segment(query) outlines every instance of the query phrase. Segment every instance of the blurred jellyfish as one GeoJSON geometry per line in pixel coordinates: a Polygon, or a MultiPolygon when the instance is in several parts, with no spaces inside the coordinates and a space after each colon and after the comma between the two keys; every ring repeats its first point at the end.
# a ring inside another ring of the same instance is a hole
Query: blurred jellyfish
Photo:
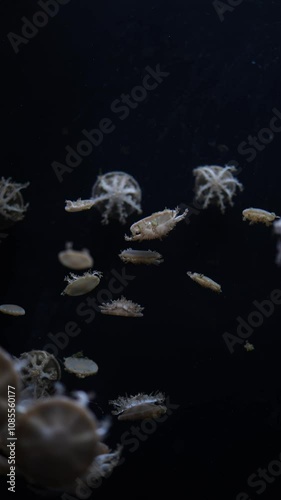
{"type": "Polygon", "coordinates": [[[82,270],[87,269],[92,267],[94,262],[92,257],[88,249],[84,249],[80,251],[78,250],[74,250],[72,242],[67,242],[65,246],[65,250],[60,251],[58,255],[58,259],[62,265],[69,268],[73,270],[82,270]]]}
{"type": "Polygon", "coordinates": [[[225,204],[227,203],[233,207],[233,203],[232,199],[236,192],[237,187],[242,191],[244,186],[231,174],[236,171],[236,167],[232,166],[219,167],[221,166],[209,165],[211,166],[203,166],[193,169],[193,173],[195,177],[195,188],[194,188],[196,200],[203,205],[202,208],[205,209],[211,204],[218,205],[222,213],[224,213],[226,208],[225,204]]]}
{"type": "Polygon", "coordinates": [[[29,205],[24,203],[23,197],[20,190],[27,188],[30,183],[28,182],[24,184],[13,182],[11,178],[5,179],[3,176],[0,181],[0,227],[3,228],[7,227],[12,224],[23,219],[26,211],[29,205]]]}
{"type": "Polygon", "coordinates": [[[54,356],[46,351],[40,350],[34,350],[22,353],[17,360],[17,363],[21,380],[23,385],[23,389],[21,392],[21,399],[35,398],[34,399],[46,397],[54,392],[54,383],[61,379],[61,371],[59,363],[54,356]]]}
{"type": "Polygon", "coordinates": [[[77,402],[65,397],[52,397],[35,403],[19,416],[18,420],[17,437],[17,465],[20,471],[29,482],[48,488],[62,488],[71,484],[78,477],[86,472],[96,456],[100,453],[99,438],[97,432],[98,424],[94,414],[77,402]]]}

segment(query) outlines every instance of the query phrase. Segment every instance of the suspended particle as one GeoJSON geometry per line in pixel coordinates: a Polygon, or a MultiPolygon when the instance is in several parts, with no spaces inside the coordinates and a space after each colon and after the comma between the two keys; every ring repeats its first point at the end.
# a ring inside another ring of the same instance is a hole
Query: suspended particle
{"type": "Polygon", "coordinates": [[[86,294],[90,292],[96,288],[100,282],[100,278],[102,277],[102,273],[95,271],[90,272],[86,272],[81,276],[70,273],[70,276],[67,276],[64,280],[68,282],[68,284],[61,294],[64,295],[74,296],[78,296],[86,294]]]}
{"type": "Polygon", "coordinates": [[[242,214],[243,218],[243,221],[249,221],[250,226],[251,225],[255,223],[262,223],[268,226],[272,225],[273,221],[281,218],[278,216],[273,212],[269,212],[265,210],[256,208],[249,208],[244,210],[243,210],[242,214]]]}
{"type": "Polygon", "coordinates": [[[140,393],[135,396],[125,396],[127,397],[120,396],[115,400],[110,400],[109,404],[113,405],[115,409],[112,412],[113,415],[118,415],[118,420],[140,420],[148,418],[156,418],[166,413],[167,411],[167,407],[161,404],[165,399],[165,395],[159,391],[154,394],[152,393],[148,395],[140,393]]]}
{"type": "Polygon", "coordinates": [[[214,281],[210,278],[202,274],[194,272],[195,273],[189,272],[187,272],[187,274],[192,280],[196,282],[203,287],[208,288],[218,293],[222,293],[221,286],[221,285],[214,281]]]}
{"type": "Polygon", "coordinates": [[[84,357],[82,351],[70,357],[64,358],[64,366],[67,372],[73,373],[79,378],[84,378],[88,376],[95,375],[98,371],[98,365],[92,360],[86,357],[84,357]]]}
{"type": "Polygon", "coordinates": [[[71,269],[76,270],[82,270],[87,269],[92,267],[94,262],[92,257],[88,249],[84,249],[80,251],[73,249],[73,244],[69,241],[66,245],[66,249],[58,253],[58,258],[61,264],[71,269]]]}
{"type": "Polygon", "coordinates": [[[0,312],[4,313],[5,314],[15,316],[20,316],[25,315],[25,309],[20,306],[13,304],[3,304],[1,305],[0,306],[0,312]]]}
{"type": "Polygon", "coordinates": [[[180,221],[184,220],[188,212],[188,208],[180,215],[178,215],[180,209],[176,208],[175,210],[166,209],[162,211],[156,212],[149,216],[140,220],[137,222],[131,225],[130,229],[131,233],[130,237],[125,234],[125,241],[137,241],[157,239],[161,239],[167,235],[176,225],[180,221]]]}
{"type": "Polygon", "coordinates": [[[131,317],[143,317],[142,311],[145,308],[131,301],[122,296],[120,299],[114,300],[110,302],[104,303],[100,306],[100,310],[102,314],[118,316],[131,317]]]}
{"type": "Polygon", "coordinates": [[[147,250],[134,250],[130,248],[127,249],[122,251],[119,255],[120,259],[124,262],[126,263],[139,264],[144,264],[149,265],[151,264],[158,265],[164,261],[161,254],[155,251],[147,250]]]}
{"type": "Polygon", "coordinates": [[[253,351],[255,349],[253,344],[252,344],[247,341],[244,345],[245,350],[248,352],[253,351]]]}

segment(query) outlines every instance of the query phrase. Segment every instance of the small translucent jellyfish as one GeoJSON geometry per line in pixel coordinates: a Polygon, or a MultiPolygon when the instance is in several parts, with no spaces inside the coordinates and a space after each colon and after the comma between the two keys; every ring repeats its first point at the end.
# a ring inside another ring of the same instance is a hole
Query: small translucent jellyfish
{"type": "Polygon", "coordinates": [[[93,271],[91,272],[87,272],[81,276],[70,273],[70,276],[67,276],[64,280],[68,282],[68,284],[61,294],[64,295],[74,296],[78,296],[86,294],[90,292],[97,287],[100,282],[100,278],[102,277],[102,273],[97,271],[93,271]]]}
{"type": "Polygon", "coordinates": [[[252,344],[247,341],[244,345],[245,350],[248,352],[250,352],[254,350],[255,349],[253,344],[252,344]]]}
{"type": "Polygon", "coordinates": [[[187,274],[192,280],[196,282],[203,287],[208,288],[218,293],[222,293],[221,286],[221,285],[214,281],[210,278],[202,274],[188,271],[187,274]]]}
{"type": "Polygon", "coordinates": [[[154,394],[152,393],[148,395],[140,393],[135,396],[128,396],[124,397],[120,396],[115,400],[110,400],[109,404],[113,405],[115,409],[112,412],[113,415],[118,415],[118,420],[138,420],[150,418],[156,418],[166,413],[167,407],[161,404],[165,399],[165,395],[159,391],[154,394]]]}
{"type": "Polygon", "coordinates": [[[127,249],[122,251],[119,255],[120,259],[124,262],[126,263],[139,264],[144,264],[149,265],[151,264],[158,265],[164,261],[161,254],[155,251],[147,250],[134,250],[130,248],[127,249]]]}
{"type": "Polygon", "coordinates": [[[11,178],[5,179],[3,176],[0,181],[0,224],[2,228],[21,220],[24,218],[26,211],[28,207],[28,204],[24,204],[23,195],[22,197],[21,190],[29,186],[29,182],[22,184],[13,182],[11,178]]]}
{"type": "Polygon", "coordinates": [[[132,317],[141,317],[143,316],[142,312],[144,308],[138,304],[135,303],[130,300],[128,300],[123,296],[119,299],[104,303],[100,306],[100,310],[102,314],[117,316],[132,317]]]}
{"type": "Polygon", "coordinates": [[[273,212],[269,212],[265,210],[256,208],[249,208],[243,210],[242,215],[243,221],[249,221],[250,226],[251,225],[257,223],[262,223],[266,225],[267,226],[271,226],[274,220],[279,219],[281,218],[278,216],[273,212]]]}
{"type": "Polygon", "coordinates": [[[87,269],[93,267],[94,262],[92,257],[88,249],[84,249],[80,251],[73,249],[73,245],[71,242],[67,242],[65,250],[58,253],[58,258],[61,264],[71,269],[76,270],[82,270],[87,269]]]}
{"type": "Polygon", "coordinates": [[[11,399],[11,403],[16,404],[19,393],[20,387],[20,379],[17,372],[14,362],[10,354],[0,347],[0,435],[3,430],[7,430],[8,418],[8,395],[11,399]]]}
{"type": "Polygon", "coordinates": [[[233,172],[236,172],[236,168],[232,166],[219,167],[221,166],[209,165],[211,166],[201,166],[192,170],[195,177],[195,199],[202,204],[202,208],[205,209],[211,204],[218,205],[222,213],[224,213],[226,208],[226,203],[232,206],[234,205],[232,198],[236,193],[237,187],[241,192],[243,189],[243,185],[233,176],[233,172]]]}
{"type": "Polygon", "coordinates": [[[53,355],[43,350],[32,350],[23,353],[18,357],[19,374],[24,387],[29,389],[24,394],[28,393],[35,398],[45,397],[53,392],[54,381],[55,382],[61,379],[61,371],[59,363],[53,355]]]}
{"type": "Polygon", "coordinates": [[[97,421],[94,414],[77,402],[63,396],[54,397],[35,402],[32,406],[22,413],[18,419],[17,432],[17,465],[20,471],[29,482],[48,488],[63,488],[74,482],[75,478],[84,474],[100,451],[97,421]]]}
{"type": "Polygon", "coordinates": [[[0,307],[0,312],[1,312],[8,315],[16,316],[20,316],[25,315],[25,309],[20,306],[13,304],[1,304],[0,307]]]}
{"type": "Polygon", "coordinates": [[[157,239],[161,239],[167,235],[176,225],[179,222],[183,220],[188,212],[188,208],[180,215],[178,215],[179,211],[179,207],[174,210],[166,209],[162,211],[157,212],[147,217],[142,219],[135,223],[131,225],[130,229],[132,236],[125,235],[125,241],[137,241],[157,239]]]}
{"type": "Polygon", "coordinates": [[[84,357],[82,352],[80,352],[70,357],[64,358],[64,366],[67,372],[73,373],[79,378],[84,378],[96,374],[98,371],[98,367],[97,363],[86,357],[84,357]]]}
{"type": "Polygon", "coordinates": [[[133,212],[142,213],[141,204],[141,199],[142,195],[140,187],[137,181],[130,175],[124,172],[118,171],[113,171],[97,177],[97,180],[92,189],[92,199],[102,215],[102,224],[108,224],[110,218],[117,219],[123,225],[126,221],[128,216],[132,214],[133,212]]]}

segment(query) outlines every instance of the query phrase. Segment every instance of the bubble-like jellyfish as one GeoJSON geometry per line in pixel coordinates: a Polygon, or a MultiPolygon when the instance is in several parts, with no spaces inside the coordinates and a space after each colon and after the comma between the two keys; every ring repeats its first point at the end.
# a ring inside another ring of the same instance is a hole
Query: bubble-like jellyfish
{"type": "Polygon", "coordinates": [[[208,166],[201,166],[192,170],[195,177],[195,197],[198,202],[202,204],[202,208],[204,209],[213,204],[218,206],[223,214],[226,208],[226,204],[233,206],[233,197],[236,193],[237,188],[241,191],[243,190],[243,186],[233,175],[237,168],[233,166],[227,166],[223,167],[214,165],[208,166]]]}
{"type": "Polygon", "coordinates": [[[0,227],[3,228],[7,227],[18,221],[22,220],[24,217],[29,204],[25,204],[21,191],[29,186],[29,182],[22,184],[13,182],[11,178],[7,178],[2,177],[0,181],[0,227]]]}

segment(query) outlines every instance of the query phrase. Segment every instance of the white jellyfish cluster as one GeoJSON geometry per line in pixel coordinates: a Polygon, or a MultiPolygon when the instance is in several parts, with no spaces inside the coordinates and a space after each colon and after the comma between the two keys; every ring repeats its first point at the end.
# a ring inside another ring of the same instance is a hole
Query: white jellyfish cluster
{"type": "MultiPolygon", "coordinates": [[[[114,452],[105,443],[109,425],[108,420],[99,421],[90,406],[91,395],[79,390],[67,396],[63,378],[65,372],[80,379],[93,376],[100,372],[98,364],[80,351],[70,356],[65,356],[63,363],[53,355],[43,350],[32,350],[15,357],[0,348],[0,473],[4,475],[8,471],[7,432],[7,385],[13,386],[16,394],[15,411],[17,426],[17,472],[31,485],[44,491],[76,493],[77,484],[88,482],[89,476],[94,481],[107,476],[119,462],[123,448],[117,444],[114,452]]],[[[101,224],[106,225],[114,219],[124,226],[129,217],[134,215],[136,219],[127,229],[130,234],[124,234],[124,240],[142,245],[149,241],[152,248],[155,239],[161,242],[187,217],[188,208],[181,213],[178,207],[171,209],[166,207],[140,218],[142,194],[139,184],[130,174],[120,171],[113,171],[98,176],[88,199],[66,200],[65,212],[82,212],[94,207],[101,213],[101,224]]],[[[205,165],[194,169],[195,184],[194,189],[196,199],[205,210],[214,205],[225,215],[227,206],[234,206],[233,197],[244,188],[234,175],[237,169],[231,166],[205,165]]],[[[103,272],[93,269],[94,261],[90,249],[73,249],[73,242],[67,242],[57,256],[60,264],[74,272],[65,277],[67,284],[63,290],[57,292],[63,296],[62,301],[94,292],[103,278],[103,272]]],[[[133,395],[118,396],[108,401],[113,407],[111,413],[121,421],[156,419],[167,413],[165,392],[157,391],[147,394],[143,392],[133,395]]],[[[141,322],[144,314],[145,307],[122,295],[102,303],[98,309],[105,323],[124,321],[141,322]]],[[[0,215],[7,220],[17,221],[24,217],[27,208],[20,191],[29,184],[17,184],[3,177],[0,186],[0,215]]],[[[149,266],[152,274],[165,259],[157,250],[131,247],[119,251],[118,256],[125,265],[149,266]]],[[[277,264],[281,265],[281,218],[273,212],[258,208],[245,208],[242,212],[242,219],[251,225],[261,223],[267,226],[273,225],[275,234],[279,235],[277,264]]],[[[190,289],[199,285],[220,295],[222,291],[221,284],[201,272],[186,271],[187,276],[197,285],[190,284],[190,289]]],[[[25,309],[15,304],[1,304],[0,312],[14,316],[24,316],[25,309]]],[[[255,350],[252,344],[245,344],[245,351],[255,350]]]]}

